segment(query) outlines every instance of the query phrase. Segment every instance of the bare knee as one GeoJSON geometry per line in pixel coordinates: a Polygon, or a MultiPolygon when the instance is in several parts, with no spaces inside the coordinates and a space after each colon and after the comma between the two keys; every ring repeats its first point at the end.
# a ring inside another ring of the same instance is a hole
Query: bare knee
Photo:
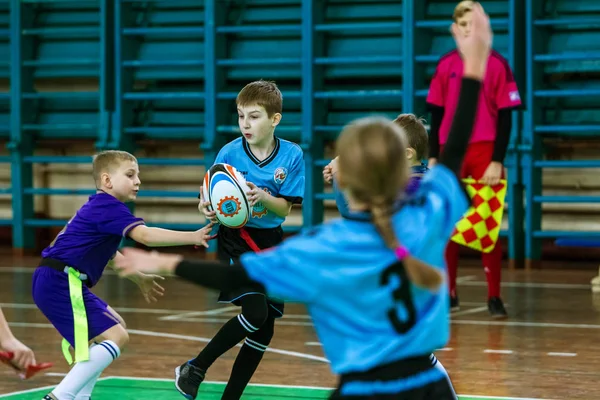
{"type": "Polygon", "coordinates": [[[104,332],[96,338],[96,341],[103,341],[108,340],[114,342],[122,351],[129,341],[129,335],[127,331],[124,326],[119,324],[112,327],[104,332]]]}

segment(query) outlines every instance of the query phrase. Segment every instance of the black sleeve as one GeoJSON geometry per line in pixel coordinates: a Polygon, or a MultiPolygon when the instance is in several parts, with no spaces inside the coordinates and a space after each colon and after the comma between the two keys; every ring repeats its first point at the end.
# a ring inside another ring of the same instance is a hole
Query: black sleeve
{"type": "Polygon", "coordinates": [[[506,108],[499,110],[497,122],[496,137],[494,145],[494,149],[492,157],[492,161],[503,163],[504,159],[506,155],[507,148],[509,143],[512,125],[512,121],[511,108],[506,108]]]}
{"type": "Polygon", "coordinates": [[[438,158],[440,149],[439,142],[439,132],[441,124],[443,119],[444,113],[444,108],[442,107],[431,105],[428,105],[431,113],[429,140],[428,141],[429,147],[428,158],[438,158]]]}
{"type": "Polygon", "coordinates": [[[231,265],[218,261],[207,261],[203,260],[193,261],[184,260],[177,265],[175,270],[175,274],[180,277],[189,281],[208,288],[226,291],[248,287],[255,288],[260,291],[264,291],[264,287],[259,283],[250,279],[245,270],[241,265],[237,264],[231,265]]]}
{"type": "Polygon", "coordinates": [[[473,131],[480,90],[482,85],[481,81],[475,79],[462,77],[461,88],[458,103],[444,151],[439,161],[460,177],[460,171],[467,147],[473,131]]]}

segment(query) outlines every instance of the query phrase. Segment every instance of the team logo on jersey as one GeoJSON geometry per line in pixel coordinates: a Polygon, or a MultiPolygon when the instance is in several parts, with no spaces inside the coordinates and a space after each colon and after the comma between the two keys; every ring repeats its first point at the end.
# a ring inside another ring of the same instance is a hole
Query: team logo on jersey
{"type": "Polygon", "coordinates": [[[236,215],[239,211],[241,207],[241,202],[236,197],[232,196],[226,196],[220,200],[217,207],[218,212],[225,217],[232,217],[236,215]]]}
{"type": "Polygon", "coordinates": [[[275,170],[274,175],[274,181],[278,184],[282,184],[285,180],[287,177],[287,173],[288,175],[287,169],[283,167],[279,167],[275,170]]]}
{"type": "Polygon", "coordinates": [[[514,101],[520,101],[519,91],[511,91],[509,94],[510,101],[516,102],[514,101]]]}
{"type": "MultiPolygon", "coordinates": [[[[264,216],[268,214],[268,210],[264,205],[262,202],[258,202],[253,206],[252,211],[252,217],[258,218],[262,218],[264,216]]],[[[260,188],[266,192],[266,193],[271,194],[271,192],[266,188],[260,188]]]]}

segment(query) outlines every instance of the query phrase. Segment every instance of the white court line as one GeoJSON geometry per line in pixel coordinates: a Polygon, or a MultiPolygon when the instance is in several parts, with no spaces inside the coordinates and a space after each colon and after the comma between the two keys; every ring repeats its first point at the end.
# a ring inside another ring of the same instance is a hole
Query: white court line
{"type": "MultiPolygon", "coordinates": [[[[451,324],[462,325],[503,326],[526,327],[551,328],[584,329],[600,329],[600,325],[594,324],[579,324],[557,323],[520,322],[516,321],[501,321],[461,320],[450,320],[451,324]]],[[[53,327],[49,324],[37,323],[23,323],[13,322],[8,324],[17,327],[41,327],[39,328],[53,327]]],[[[282,320],[277,321],[277,325],[284,326],[314,326],[312,323],[306,322],[282,321],[282,320]]],[[[184,322],[205,322],[210,323],[225,322],[229,319],[209,318],[205,318],[203,319],[192,319],[184,322]]]]}
{"type": "MultiPolygon", "coordinates": [[[[180,322],[203,323],[224,323],[229,321],[229,318],[180,318],[174,321],[180,322]]],[[[315,325],[311,322],[286,321],[285,319],[278,319],[276,323],[277,326],[304,326],[309,327],[315,325]]]]}
{"type": "MultiPolygon", "coordinates": [[[[128,333],[146,336],[169,338],[185,340],[208,343],[213,339],[211,338],[207,338],[161,332],[149,331],[145,330],[127,329],[128,333]]],[[[328,363],[330,362],[326,358],[303,353],[279,349],[269,347],[266,351],[278,354],[301,358],[328,363]]],[[[50,328],[54,329],[53,325],[49,324],[35,323],[26,323],[10,322],[9,326],[19,327],[40,328],[50,328]]],[[[241,347],[243,344],[237,344],[236,347],[241,347]]]]}
{"type": "Polygon", "coordinates": [[[579,324],[557,323],[547,323],[529,322],[507,321],[494,321],[464,320],[451,320],[451,324],[464,325],[480,325],[489,326],[493,325],[498,326],[531,327],[550,328],[558,328],[581,329],[600,329],[600,325],[590,324],[579,324]]]}
{"type": "Polygon", "coordinates": [[[454,350],[452,349],[454,348],[446,347],[444,348],[443,348],[436,350],[436,352],[438,351],[442,351],[446,352],[454,350]]]}
{"type": "Polygon", "coordinates": [[[451,317],[461,316],[466,315],[478,313],[489,310],[487,306],[482,306],[480,307],[479,307],[467,310],[454,312],[451,313],[451,317]]]}
{"type": "Polygon", "coordinates": [[[473,275],[469,275],[467,276],[462,276],[457,278],[456,281],[458,283],[467,282],[465,281],[470,281],[474,280],[477,276],[473,275]]]}
{"type": "MultiPolygon", "coordinates": [[[[177,313],[193,313],[199,311],[187,310],[161,309],[141,308],[116,307],[112,307],[118,312],[121,313],[129,313],[152,314],[169,314],[169,315],[177,313]]],[[[0,303],[0,307],[4,308],[25,309],[37,309],[37,306],[35,304],[25,303],[0,303]]],[[[226,309],[227,307],[213,309],[203,312],[210,312],[210,311],[226,309]]]]}
{"type": "Polygon", "coordinates": [[[47,376],[59,377],[63,377],[67,375],[66,373],[57,373],[49,372],[44,374],[47,376]]]}
{"type": "MultiPolygon", "coordinates": [[[[17,395],[25,394],[35,392],[42,390],[50,390],[55,388],[57,384],[53,385],[41,387],[14,392],[9,393],[5,394],[0,394],[0,398],[4,398],[11,397],[17,395]]],[[[103,381],[111,378],[109,377],[103,377],[98,379],[98,381],[103,381]]]]}
{"type": "Polygon", "coordinates": [[[557,352],[548,352],[547,355],[549,356],[568,357],[573,357],[577,356],[577,353],[573,353],[557,352]]]}
{"type": "Polygon", "coordinates": [[[305,345],[308,346],[321,346],[323,345],[319,342],[306,342],[305,345]]]}
{"type": "Polygon", "coordinates": [[[188,317],[200,316],[209,315],[216,315],[223,314],[236,309],[240,308],[236,306],[230,306],[228,307],[218,308],[205,311],[196,311],[188,312],[177,314],[169,315],[158,318],[159,320],[164,321],[170,321],[175,320],[184,319],[188,317]]]}
{"type": "MultiPolygon", "coordinates": [[[[305,389],[314,390],[333,390],[336,388],[330,387],[303,386],[289,385],[267,384],[251,383],[248,386],[278,388],[305,389]]],[[[110,376],[105,379],[128,380],[155,381],[158,382],[173,382],[173,378],[151,378],[141,377],[119,376],[110,376]]],[[[216,384],[220,384],[224,385],[228,383],[224,381],[204,381],[205,383],[216,384]]]]}
{"type": "MultiPolygon", "coordinates": [[[[584,289],[588,290],[591,288],[591,284],[567,284],[551,283],[517,282],[502,282],[502,287],[521,288],[553,289],[584,289]]],[[[461,286],[487,286],[487,282],[483,281],[465,281],[460,283],[461,286]]]]}
{"type": "MultiPolygon", "coordinates": [[[[213,338],[206,338],[184,335],[150,331],[140,330],[128,329],[128,332],[145,336],[149,336],[169,338],[178,339],[201,342],[210,342],[213,338]]],[[[277,349],[269,347],[266,351],[269,352],[301,358],[318,361],[326,363],[330,363],[326,358],[303,353],[285,350],[277,349]]],[[[236,347],[241,347],[243,344],[237,344],[236,347]]]]}
{"type": "Polygon", "coordinates": [[[490,349],[486,349],[482,352],[490,354],[512,354],[515,353],[511,350],[502,350],[490,349]]]}

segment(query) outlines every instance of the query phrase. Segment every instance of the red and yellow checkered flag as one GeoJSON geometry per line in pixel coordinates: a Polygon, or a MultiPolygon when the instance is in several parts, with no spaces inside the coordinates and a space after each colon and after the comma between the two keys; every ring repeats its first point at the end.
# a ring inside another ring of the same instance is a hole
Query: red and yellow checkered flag
{"type": "Polygon", "coordinates": [[[457,243],[482,252],[487,253],[492,251],[498,239],[500,232],[507,186],[506,180],[501,180],[499,184],[492,186],[486,185],[470,178],[468,179],[463,179],[468,193],[471,199],[471,206],[464,215],[462,219],[455,225],[455,229],[450,239],[457,243]]]}

